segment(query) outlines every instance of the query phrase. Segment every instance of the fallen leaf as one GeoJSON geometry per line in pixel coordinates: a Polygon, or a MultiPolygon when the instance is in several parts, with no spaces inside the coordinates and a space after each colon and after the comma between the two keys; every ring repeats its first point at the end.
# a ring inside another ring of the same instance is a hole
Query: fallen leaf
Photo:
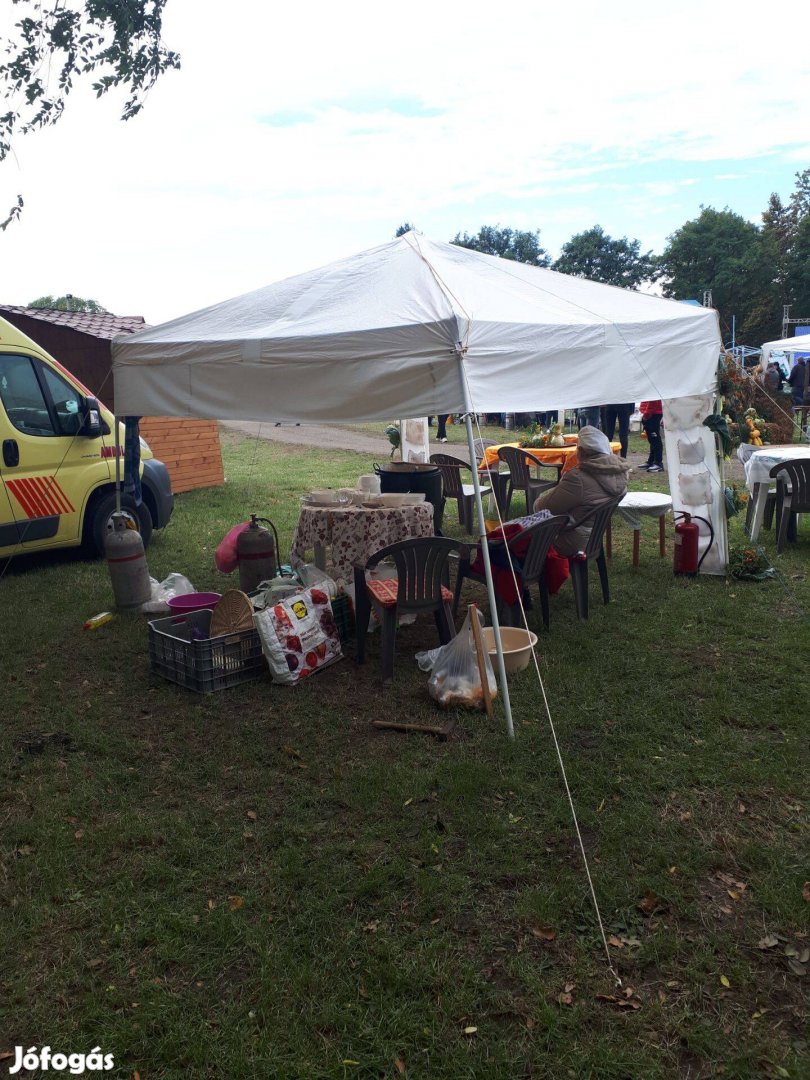
{"type": "Polygon", "coordinates": [[[376,933],[379,925],[379,921],[372,921],[362,927],[363,931],[369,933],[376,933]]]}
{"type": "Polygon", "coordinates": [[[216,902],[214,899],[208,899],[207,902],[207,906],[209,910],[213,910],[217,907],[216,902]]]}
{"type": "Polygon", "coordinates": [[[343,1059],[342,1064],[345,1066],[359,1066],[360,1062],[356,1060],[350,1059],[343,1059]]]}
{"type": "Polygon", "coordinates": [[[731,983],[725,975],[720,975],[719,979],[721,984],[725,987],[730,989],[731,983]]]}
{"type": "Polygon", "coordinates": [[[468,1035],[472,1035],[478,1032],[478,1028],[475,1026],[468,1026],[464,1028],[463,1034],[468,1035]]]}
{"type": "Polygon", "coordinates": [[[775,947],[779,943],[779,939],[775,935],[771,934],[762,938],[757,944],[757,948],[765,950],[775,947]]]}
{"type": "Polygon", "coordinates": [[[573,1004],[573,995],[569,992],[563,992],[559,994],[558,1000],[561,1005],[570,1006],[573,1004]]]}
{"type": "Polygon", "coordinates": [[[140,1073],[136,1069],[133,1073],[133,1077],[132,1080],[141,1080],[140,1073]]]}
{"type": "Polygon", "coordinates": [[[403,808],[408,806],[413,803],[413,798],[408,798],[403,804],[403,808]]]}
{"type": "Polygon", "coordinates": [[[13,1051],[0,1051],[0,1060],[5,1060],[14,1057],[15,1055],[13,1051]]]}
{"type": "Polygon", "coordinates": [[[620,940],[621,940],[622,944],[628,947],[637,948],[641,946],[641,942],[638,938],[632,937],[628,937],[622,936],[620,940]]]}
{"type": "Polygon", "coordinates": [[[256,810],[249,810],[245,813],[247,813],[247,817],[252,821],[256,821],[258,816],[256,810]]]}
{"type": "Polygon", "coordinates": [[[788,961],[788,967],[794,974],[801,977],[807,974],[808,969],[806,965],[802,964],[795,958],[790,958],[788,961]]]}
{"type": "Polygon", "coordinates": [[[802,893],[803,898],[806,902],[810,902],[810,882],[805,882],[803,886],[802,893]]]}
{"type": "Polygon", "coordinates": [[[666,900],[649,891],[644,896],[637,904],[637,908],[647,915],[651,915],[665,912],[669,910],[669,906],[666,900]]]}
{"type": "Polygon", "coordinates": [[[810,960],[810,948],[804,947],[799,953],[797,958],[800,963],[805,964],[810,960]]]}
{"type": "Polygon", "coordinates": [[[231,911],[237,910],[243,907],[245,902],[243,897],[236,895],[228,896],[228,906],[231,911]]]}
{"type": "Polygon", "coordinates": [[[728,889],[727,893],[730,898],[735,901],[739,901],[743,895],[736,890],[732,889],[728,889]]]}
{"type": "Polygon", "coordinates": [[[547,927],[532,927],[531,932],[532,936],[540,940],[547,941],[553,941],[556,937],[556,932],[547,927]]]}
{"type": "Polygon", "coordinates": [[[16,850],[16,854],[23,856],[28,856],[32,854],[34,850],[32,846],[26,844],[19,846],[16,850]]]}
{"type": "Polygon", "coordinates": [[[624,944],[622,940],[614,935],[610,935],[607,940],[609,945],[620,949],[624,947],[624,944]]]}
{"type": "Polygon", "coordinates": [[[394,1063],[395,1067],[400,1074],[403,1075],[406,1073],[406,1067],[405,1063],[401,1058],[397,1058],[394,1063]]]}
{"type": "Polygon", "coordinates": [[[80,829],[76,831],[75,830],[74,837],[76,840],[81,840],[84,835],[84,830],[80,829]]]}

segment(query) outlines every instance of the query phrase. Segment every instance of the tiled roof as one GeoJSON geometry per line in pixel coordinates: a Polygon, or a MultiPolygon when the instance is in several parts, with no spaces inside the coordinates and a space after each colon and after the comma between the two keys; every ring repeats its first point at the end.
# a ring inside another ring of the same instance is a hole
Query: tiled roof
{"type": "Polygon", "coordinates": [[[110,340],[119,333],[133,333],[147,327],[143,316],[127,316],[121,317],[106,313],[75,312],[51,309],[42,309],[0,304],[0,315],[7,312],[32,318],[52,324],[64,326],[96,338],[110,340]]]}

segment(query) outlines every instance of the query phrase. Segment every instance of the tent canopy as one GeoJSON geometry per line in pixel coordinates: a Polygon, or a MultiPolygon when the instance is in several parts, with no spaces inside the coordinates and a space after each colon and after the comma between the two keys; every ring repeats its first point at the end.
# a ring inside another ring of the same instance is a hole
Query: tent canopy
{"type": "Polygon", "coordinates": [[[810,353],[810,334],[807,334],[768,342],[763,344],[761,353],[760,366],[763,370],[767,368],[772,352],[782,352],[792,354],[797,352],[810,353]]]}
{"type": "Polygon", "coordinates": [[[117,409],[121,414],[318,422],[364,421],[461,411],[465,408],[464,377],[474,409],[508,412],[704,394],[714,389],[721,341],[715,311],[597,283],[431,240],[410,231],[397,240],[135,334],[117,336],[112,345],[117,409]]]}

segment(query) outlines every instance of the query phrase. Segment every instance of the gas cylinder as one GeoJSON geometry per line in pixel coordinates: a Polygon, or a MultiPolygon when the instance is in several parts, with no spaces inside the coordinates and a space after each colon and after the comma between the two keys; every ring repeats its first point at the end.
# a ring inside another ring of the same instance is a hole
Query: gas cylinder
{"type": "Polygon", "coordinates": [[[239,568],[240,588],[245,593],[255,590],[262,581],[271,579],[277,574],[279,545],[277,532],[272,522],[265,518],[260,518],[251,513],[251,520],[247,529],[240,533],[237,539],[237,560],[239,568]],[[270,526],[273,534],[258,523],[263,522],[270,526]]]}
{"type": "Polygon", "coordinates": [[[674,560],[673,570],[676,575],[683,574],[693,576],[697,574],[714,540],[714,533],[711,523],[704,518],[685,512],[676,512],[675,516],[684,518],[684,522],[678,522],[675,527],[674,560]],[[700,531],[699,526],[692,521],[693,516],[696,520],[702,521],[708,526],[710,533],[709,543],[702,556],[698,558],[700,531]]]}
{"type": "Polygon", "coordinates": [[[105,544],[105,555],[110,574],[116,606],[120,609],[135,609],[151,599],[151,583],[145,556],[144,547],[140,533],[129,525],[130,518],[126,513],[117,512],[112,515],[113,530],[108,534],[105,544]]]}

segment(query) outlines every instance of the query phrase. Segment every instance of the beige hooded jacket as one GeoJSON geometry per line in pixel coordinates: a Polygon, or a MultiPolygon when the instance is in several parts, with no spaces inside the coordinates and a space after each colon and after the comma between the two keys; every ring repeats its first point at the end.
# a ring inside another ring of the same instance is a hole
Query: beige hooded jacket
{"type": "MultiPolygon", "coordinates": [[[[625,461],[613,455],[608,439],[596,428],[582,427],[578,441],[579,465],[565,473],[558,484],[538,497],[534,504],[534,510],[547,509],[553,514],[566,514],[578,521],[602,504],[625,494],[629,467],[625,461]]],[[[572,555],[583,549],[588,539],[590,528],[563,529],[554,542],[555,549],[562,555],[572,555]]]]}

